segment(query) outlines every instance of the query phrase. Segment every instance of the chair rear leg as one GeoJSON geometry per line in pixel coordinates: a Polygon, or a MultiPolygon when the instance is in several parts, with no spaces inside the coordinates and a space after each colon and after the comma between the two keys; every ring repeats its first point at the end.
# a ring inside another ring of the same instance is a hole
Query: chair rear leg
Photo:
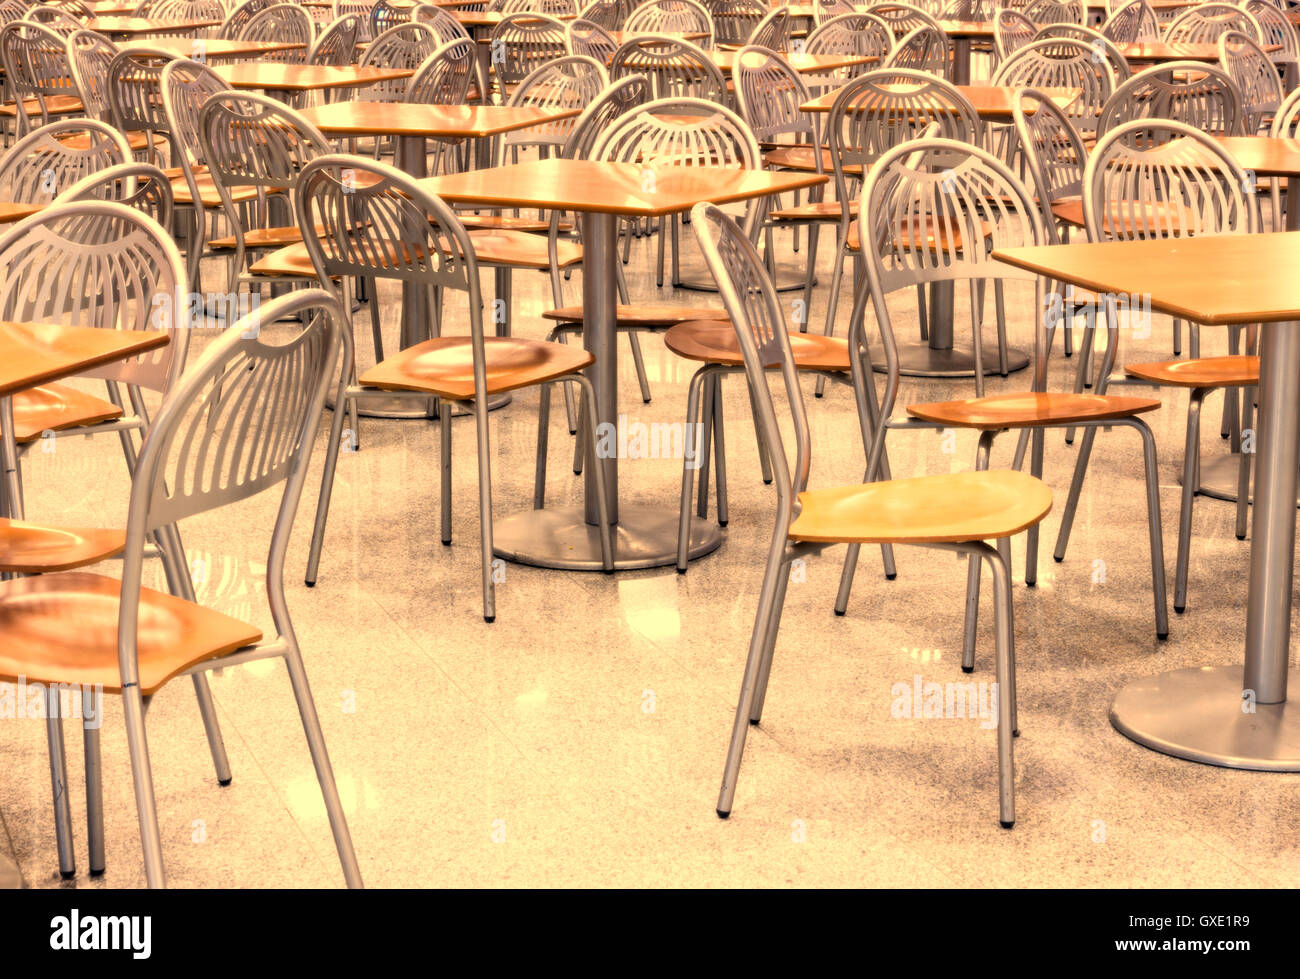
{"type": "Polygon", "coordinates": [[[1129,419],[1130,426],[1137,429],[1143,440],[1144,471],[1147,497],[1149,539],[1153,584],[1153,597],[1157,637],[1160,641],[1167,639],[1169,629],[1165,571],[1163,557],[1163,540],[1159,496],[1158,475],[1158,463],[1154,436],[1147,424],[1139,418],[1129,419]]]}
{"type": "Polygon", "coordinates": [[[337,392],[323,472],[309,553],[305,582],[308,588],[316,584],[323,545],[323,541],[343,434],[344,419],[350,407],[354,410],[353,441],[349,448],[356,449],[355,399],[348,396],[346,392],[351,375],[350,359],[345,355],[343,374],[337,392]]]}
{"type": "Polygon", "coordinates": [[[102,723],[103,696],[93,690],[82,688],[83,743],[85,766],[88,853],[89,872],[92,877],[102,875],[106,868],[100,732],[99,728],[102,723]]]}
{"type": "Polygon", "coordinates": [[[452,542],[452,429],[451,425],[452,407],[451,402],[441,401],[439,405],[440,439],[440,497],[441,541],[444,546],[449,546],[452,542]]]}
{"type": "Polygon", "coordinates": [[[1177,550],[1174,604],[1174,612],[1181,614],[1185,612],[1190,553],[1192,514],[1196,491],[1196,462],[1199,440],[1201,407],[1207,389],[1200,388],[1190,391],[1185,438],[1185,449],[1182,487],[1179,518],[1179,536],[1177,550]]]}
{"type": "Polygon", "coordinates": [[[1238,497],[1236,507],[1236,521],[1235,532],[1238,540],[1245,540],[1247,535],[1247,517],[1251,488],[1251,468],[1254,444],[1253,437],[1251,444],[1252,452],[1245,451],[1244,434],[1251,430],[1256,389],[1252,387],[1243,389],[1242,394],[1242,416],[1243,448],[1239,460],[1238,497]]]}
{"type": "Polygon", "coordinates": [[[676,568],[679,574],[686,574],[692,518],[692,489],[694,481],[692,466],[702,465],[701,446],[706,425],[700,418],[700,403],[706,375],[703,370],[696,372],[689,385],[686,424],[683,441],[684,446],[681,494],[680,501],[678,544],[676,568]]]}
{"type": "Polygon", "coordinates": [[[162,849],[145,727],[148,699],[142,696],[138,683],[123,688],[122,697],[133,783],[147,885],[151,888],[165,887],[165,874],[162,855],[162,849]]]}
{"type": "Polygon", "coordinates": [[[985,555],[993,574],[998,692],[998,722],[997,727],[999,802],[999,818],[1001,826],[1006,829],[1013,828],[1015,820],[1014,797],[1014,736],[1016,727],[1014,651],[1013,647],[1014,619],[1009,568],[998,553],[990,550],[985,555]]]}
{"type": "Polygon", "coordinates": [[[68,779],[62,722],[60,711],[58,685],[49,685],[46,690],[46,712],[47,740],[55,821],[57,851],[61,877],[65,880],[73,879],[76,873],[68,779]]]}
{"type": "Polygon", "coordinates": [[[1060,563],[1064,558],[1080,494],[1097,429],[1088,425],[1084,431],[1071,483],[1054,553],[1054,560],[1060,563]]]}
{"type": "Polygon", "coordinates": [[[642,350],[637,332],[629,330],[628,337],[631,348],[633,362],[643,403],[651,403],[651,393],[642,350]]]}
{"type": "Polygon", "coordinates": [[[715,471],[715,492],[718,524],[723,527],[727,525],[729,517],[724,426],[722,403],[721,375],[716,375],[713,382],[714,393],[712,419],[714,429],[713,444],[713,452],[715,471]]]}
{"type": "Polygon", "coordinates": [[[755,727],[760,723],[767,690],[777,637],[790,576],[790,564],[782,564],[782,571],[778,577],[776,594],[767,628],[762,660],[757,677],[749,715],[749,723],[755,727]]]}
{"type": "Polygon", "coordinates": [[[539,398],[538,427],[537,447],[535,468],[534,509],[539,510],[544,509],[547,458],[548,450],[551,384],[540,385],[539,398]]]}

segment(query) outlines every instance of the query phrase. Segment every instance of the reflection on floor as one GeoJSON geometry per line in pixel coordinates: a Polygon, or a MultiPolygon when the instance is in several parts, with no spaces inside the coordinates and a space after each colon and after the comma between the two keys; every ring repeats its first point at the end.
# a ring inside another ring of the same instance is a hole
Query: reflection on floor
{"type": "MultiPolygon", "coordinates": [[[[366,882],[386,886],[599,885],[1289,885],[1300,871],[1296,824],[1300,777],[1206,768],[1158,755],[1120,737],[1106,720],[1113,694],[1127,680],[1171,668],[1241,661],[1248,545],[1234,539],[1231,505],[1203,498],[1196,509],[1189,606],[1164,644],[1154,639],[1139,442],[1127,429],[1100,435],[1066,561],[1049,559],[1077,449],[1050,433],[1045,474],[1058,503],[1045,523],[1038,588],[1015,587],[1020,717],[1017,827],[998,828],[994,732],[977,717],[894,717],[918,686],[958,682],[965,564],[937,551],[899,550],[897,581],[884,581],[877,553],[866,552],[847,616],[832,615],[842,549],[809,561],[790,589],[763,724],[752,730],[731,820],[719,822],[713,810],[772,522],[775,493],[762,483],[742,384],[726,384],[731,517],[722,548],[680,576],[668,569],[605,576],[505,566],[495,625],[481,620],[473,421],[454,423],[455,543],[438,543],[438,425],[363,419],[360,452],[343,456],[318,586],[301,584],[314,504],[310,483],[289,556],[289,599],[366,882]]],[[[149,730],[169,882],[189,886],[337,886],[343,881],[283,666],[260,661],[212,678],[235,781],[218,788],[189,683],[167,686],[150,709],[149,730]]],[[[120,706],[110,701],[103,729],[109,870],[100,880],[87,878],[79,738],[68,727],[79,878],[60,885],[55,852],[43,723],[17,719],[0,725],[0,805],[25,877],[32,886],[139,886],[143,878],[120,706]]],[[[261,588],[273,509],[269,496],[183,527],[202,600],[267,624],[261,588]]],[[[116,443],[66,439],[25,461],[29,518],[85,524],[121,522],[128,496],[116,443]]],[[[537,394],[530,390],[492,417],[494,495],[498,516],[531,506],[537,394]]],[[[850,391],[836,387],[817,401],[805,385],[814,447],[813,486],[858,481],[865,463],[850,391]]],[[[654,401],[642,404],[625,345],[620,366],[621,408],[632,421],[680,422],[692,368],[649,337],[643,340],[654,401]]],[[[1151,418],[1160,450],[1166,558],[1172,584],[1185,406],[1181,393],[1162,392],[1166,408],[1151,418]]],[[[973,436],[892,435],[895,475],[960,471],[974,465],[973,436]]],[[[674,459],[627,459],[620,468],[623,497],[675,506],[682,470],[674,459]]],[[[515,274],[515,332],[539,338],[550,289],[543,275],[515,274]]],[[[635,242],[629,274],[633,297],[697,305],[717,298],[654,287],[652,246],[635,242]]],[[[549,504],[581,500],[559,411],[552,417],[549,504]]],[[[1125,330],[1124,357],[1151,361],[1171,355],[1171,321],[1156,315],[1149,331],[1125,330]]],[[[1031,292],[1008,291],[1012,345],[1030,349],[1036,315],[1031,292]]],[[[973,393],[965,381],[905,383],[902,404],[973,393]]],[[[984,607],[976,682],[992,681],[992,621],[984,607]]],[[[379,288],[388,349],[396,349],[397,289],[379,288]]],[[[902,336],[917,335],[914,290],[893,298],[902,336]]],[[[824,241],[811,321],[822,325],[831,249],[824,241]]],[[[1209,456],[1224,453],[1213,398],[1202,443],[1209,456]]],[[[1057,343],[1051,384],[1063,389],[1074,376],[1057,343]]],[[[356,314],[361,359],[372,358],[366,310],[356,314]]],[[[1024,373],[990,380],[990,391],[1027,387],[1024,373]]],[[[1224,332],[1204,329],[1204,352],[1226,351],[1224,332]]],[[[957,336],[969,339],[969,312],[958,289],[957,336]]],[[[447,330],[464,330],[464,307],[452,301],[447,330]]],[[[994,464],[1008,465],[1014,441],[995,446],[994,464]]],[[[1013,545],[1017,573],[1023,573],[1023,539],[1013,545]]],[[[565,300],[581,296],[576,274],[565,300]]]]}

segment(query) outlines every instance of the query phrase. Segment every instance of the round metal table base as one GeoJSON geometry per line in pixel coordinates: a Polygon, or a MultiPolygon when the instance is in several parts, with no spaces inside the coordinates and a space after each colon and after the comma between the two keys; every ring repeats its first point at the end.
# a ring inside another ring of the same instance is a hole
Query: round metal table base
{"type": "MultiPolygon", "coordinates": [[[[716,284],[707,270],[693,265],[682,267],[680,288],[695,291],[717,293],[716,284]]],[[[795,268],[777,265],[775,282],[777,291],[781,292],[803,290],[804,284],[804,271],[795,268]]],[[[817,284],[816,276],[813,285],[817,284]]]]}
{"type": "MultiPolygon", "coordinates": [[[[1176,670],[1133,682],[1121,689],[1109,713],[1113,727],[1132,740],[1162,753],[1204,764],[1258,771],[1300,771],[1300,704],[1289,702],[1253,706],[1243,699],[1243,666],[1237,665],[1176,670]]],[[[1300,693],[1300,669],[1289,670],[1288,689],[1300,693]]]]}
{"type": "MultiPolygon", "coordinates": [[[[949,349],[934,349],[926,342],[919,341],[899,344],[899,356],[900,374],[907,376],[934,377],[950,378],[974,376],[975,357],[973,349],[965,346],[955,346],[949,349]]],[[[984,374],[997,376],[1001,374],[996,344],[988,344],[983,349],[984,374]]],[[[1029,358],[1023,351],[1010,347],[1007,352],[1008,374],[1028,367],[1029,358]]],[[[871,352],[874,370],[884,373],[886,369],[883,352],[876,348],[871,352]]]]}
{"type": "MultiPolygon", "coordinates": [[[[358,403],[358,413],[359,417],[406,420],[415,419],[429,419],[429,412],[409,398],[389,397],[378,395],[373,397],[362,397],[358,403]]],[[[452,407],[452,418],[471,416],[473,413],[472,402],[455,402],[452,407]]],[[[489,398],[489,411],[505,407],[511,403],[512,395],[508,393],[489,398]]],[[[326,407],[333,409],[333,398],[328,398],[326,407]]]]}
{"type": "MultiPolygon", "coordinates": [[[[1201,466],[1200,484],[1197,488],[1198,494],[1217,499],[1236,503],[1239,478],[1240,453],[1232,453],[1210,460],[1202,459],[1201,466]]],[[[1182,479],[1180,472],[1178,480],[1181,485],[1182,479]]],[[[1300,507],[1300,494],[1296,504],[1300,507]]],[[[1253,488],[1250,500],[1253,504],[1253,488]]],[[[1254,478],[1252,474],[1252,489],[1254,478]]]]}
{"type": "MultiPolygon", "coordinates": [[[[581,507],[562,507],[549,509],[524,511],[496,521],[493,528],[494,554],[509,561],[545,568],[593,571],[602,571],[600,542],[597,528],[586,523],[581,507]]],[[[619,522],[614,529],[615,570],[643,569],[671,565],[676,561],[679,514],[674,510],[619,504],[619,522]]],[[[708,520],[694,519],[688,556],[692,560],[704,556],[721,546],[721,534],[717,524],[708,520]]]]}

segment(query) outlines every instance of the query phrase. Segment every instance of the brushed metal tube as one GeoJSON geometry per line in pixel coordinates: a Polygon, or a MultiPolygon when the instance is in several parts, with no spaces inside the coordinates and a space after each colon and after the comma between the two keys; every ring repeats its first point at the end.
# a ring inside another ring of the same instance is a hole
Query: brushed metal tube
{"type": "MultiPolygon", "coordinates": [[[[595,357],[595,362],[585,371],[594,389],[598,416],[595,422],[600,450],[599,435],[606,424],[616,427],[618,422],[616,327],[617,301],[617,215],[586,212],[581,215],[584,256],[583,267],[584,348],[595,357]]],[[[612,525],[618,522],[618,462],[616,452],[602,458],[597,450],[597,464],[603,467],[609,519],[612,525]]],[[[584,517],[588,524],[599,525],[598,487],[594,467],[588,466],[584,473],[585,496],[584,517]]]]}

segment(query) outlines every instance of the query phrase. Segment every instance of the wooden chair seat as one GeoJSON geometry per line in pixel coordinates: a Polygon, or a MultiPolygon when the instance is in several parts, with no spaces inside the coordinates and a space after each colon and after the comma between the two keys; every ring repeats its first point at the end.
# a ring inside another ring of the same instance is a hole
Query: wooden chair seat
{"type": "MultiPolygon", "coordinates": [[[[479,264],[532,269],[546,271],[551,268],[547,237],[518,231],[486,229],[469,231],[469,237],[479,264]]],[[[582,245],[576,242],[562,240],[557,242],[557,260],[560,268],[570,267],[582,263],[582,245]]]]}
{"type": "MultiPolygon", "coordinates": [[[[810,145],[778,147],[764,152],[763,161],[766,166],[791,170],[817,172],[815,148],[810,145]]],[[[833,159],[829,149],[821,147],[822,171],[829,174],[833,171],[833,159]]],[[[846,173],[851,168],[846,168],[846,173]]]]}
{"type": "MultiPolygon", "coordinates": [[[[46,96],[45,101],[46,112],[51,115],[74,114],[80,113],[84,110],[81,100],[75,96],[65,95],[46,96]]],[[[41,113],[40,103],[35,97],[24,101],[23,105],[24,113],[30,117],[38,117],[41,113]]],[[[12,117],[16,116],[18,108],[16,101],[7,101],[0,105],[0,116],[12,117]]]]}
{"type": "Polygon", "coordinates": [[[121,553],[125,545],[125,531],[111,528],[79,528],[46,526],[0,518],[0,571],[21,574],[45,574],[70,570],[97,563],[121,553]]]}
{"type": "Polygon", "coordinates": [[[801,508],[787,535],[793,540],[834,543],[951,543],[1000,539],[1021,532],[1041,520],[1052,508],[1052,495],[1049,487],[1031,475],[1014,471],[975,471],[909,478],[802,492],[798,497],[801,508]]]}
{"type": "MultiPolygon", "coordinates": [[[[300,228],[295,225],[286,227],[258,228],[245,231],[244,236],[245,247],[250,249],[277,248],[297,243],[303,240],[300,228]]],[[[214,239],[207,244],[213,250],[235,249],[237,240],[234,235],[214,239]]],[[[325,227],[317,225],[316,230],[318,236],[325,235],[325,227]]]]}
{"type": "Polygon", "coordinates": [[[955,401],[918,404],[907,406],[908,415],[949,427],[993,430],[1075,424],[1084,422],[1126,418],[1158,409],[1162,403],[1155,399],[1101,395],[1085,393],[1058,393],[1013,392],[955,401]]]}
{"type": "Polygon", "coordinates": [[[1257,385],[1259,380],[1259,357],[1242,355],[1225,356],[1167,361],[1146,364],[1126,365],[1125,370],[1128,375],[1163,385],[1192,388],[1244,387],[1257,385]]]}
{"type": "MultiPolygon", "coordinates": [[[[911,225],[892,245],[896,248],[910,249],[915,247],[918,238],[923,237],[926,247],[932,251],[938,249],[947,251],[951,247],[960,252],[964,247],[960,228],[946,226],[936,221],[933,215],[926,215],[924,221],[924,226],[919,218],[913,218],[911,225]]],[[[859,220],[854,220],[849,227],[847,247],[850,252],[861,251],[859,220]]],[[[981,233],[985,238],[992,233],[992,226],[987,222],[981,221],[980,226],[981,233]]]]}
{"type": "MultiPolygon", "coordinates": [[[[812,221],[821,221],[838,223],[842,219],[843,209],[840,201],[828,201],[810,202],[795,206],[776,209],[769,212],[769,217],[775,221],[803,222],[812,221]]],[[[859,206],[856,200],[850,202],[851,217],[856,218],[859,206]]]]}
{"type": "Polygon", "coordinates": [[[98,398],[62,384],[52,383],[16,392],[13,398],[15,441],[20,444],[35,442],[46,431],[56,431],[113,420],[122,416],[122,409],[108,400],[98,398]]]}
{"type": "MultiPolygon", "coordinates": [[[[222,204],[214,179],[210,174],[203,172],[195,174],[195,181],[197,185],[202,208],[220,208],[222,204]]],[[[183,176],[171,181],[175,205],[192,205],[194,200],[188,183],[183,176]]],[[[240,203],[255,200],[258,195],[258,188],[250,186],[238,186],[230,188],[230,195],[233,202],[240,203]]]]}
{"type": "MultiPolygon", "coordinates": [[[[361,385],[382,390],[427,392],[449,400],[468,400],[474,396],[473,350],[468,335],[432,338],[403,350],[367,371],[359,379],[361,385]]],[[[484,341],[488,394],[497,394],[540,383],[582,370],[594,363],[594,357],[576,345],[512,338],[486,337],[484,341]]]]}
{"type": "MultiPolygon", "coordinates": [[[[1185,226],[1195,223],[1194,212],[1182,205],[1170,203],[1157,204],[1145,203],[1140,208],[1141,219],[1148,225],[1165,226],[1171,223],[1185,226]]],[[[1110,233],[1118,227],[1127,235],[1144,232],[1135,228],[1133,222],[1133,205],[1120,201],[1113,201],[1107,203],[1107,211],[1103,218],[1103,231],[1110,233]]],[[[1081,198],[1066,198],[1052,204],[1051,209],[1055,217],[1064,223],[1079,228],[1085,228],[1083,203],[1081,198]]]]}
{"type": "MultiPolygon", "coordinates": [[[[102,684],[105,691],[117,693],[121,688],[117,646],[120,582],[110,577],[74,571],[0,582],[0,634],[6,639],[0,646],[0,679],[11,681],[24,676],[28,683],[102,684]]],[[[257,642],[263,637],[257,627],[163,593],[142,587],[139,608],[139,658],[141,691],[148,696],[181,670],[257,642]]]]}
{"type": "MultiPolygon", "coordinates": [[[[458,213],[457,215],[466,228],[472,230],[507,230],[511,231],[546,234],[549,230],[549,220],[519,217],[484,215],[475,215],[471,213],[458,213]]],[[[574,226],[571,221],[559,221],[558,230],[562,233],[572,232],[574,226]]]]}
{"type": "MultiPolygon", "coordinates": [[[[728,322],[696,322],[678,323],[664,334],[665,346],[683,358],[699,362],[732,366],[743,366],[743,359],[734,329],[728,322]]],[[[810,333],[789,331],[791,351],[797,368],[807,370],[842,371],[847,372],[850,368],[847,340],[810,333]]]]}
{"type": "MultiPolygon", "coordinates": [[[[138,151],[149,148],[151,140],[148,133],[137,130],[132,130],[124,134],[127,139],[129,148],[133,151],[138,151]]],[[[73,150],[88,150],[91,146],[91,141],[88,134],[60,138],[59,142],[73,150]]],[[[155,134],[152,140],[154,146],[158,148],[164,148],[168,145],[166,137],[155,134]]],[[[184,176],[178,167],[176,176],[184,176]]]]}
{"type": "MultiPolygon", "coordinates": [[[[616,313],[618,329],[636,329],[643,330],[666,329],[680,323],[700,320],[712,322],[729,323],[729,319],[724,309],[676,306],[663,304],[625,305],[619,304],[616,313]]],[[[580,305],[548,310],[542,314],[544,319],[568,323],[582,323],[584,319],[584,308],[580,305]]]]}

